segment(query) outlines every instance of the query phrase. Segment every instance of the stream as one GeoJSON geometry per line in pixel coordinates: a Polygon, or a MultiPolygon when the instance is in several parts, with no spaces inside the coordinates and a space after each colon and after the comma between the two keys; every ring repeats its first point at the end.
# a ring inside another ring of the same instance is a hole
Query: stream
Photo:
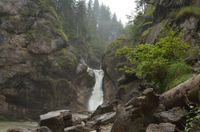
{"type": "Polygon", "coordinates": [[[97,107],[103,103],[103,92],[102,87],[103,83],[104,71],[102,70],[94,70],[90,68],[88,68],[88,72],[90,75],[95,77],[95,84],[93,88],[92,94],[89,100],[88,107],[89,111],[95,111],[97,107]]]}
{"type": "Polygon", "coordinates": [[[13,128],[34,128],[38,126],[39,125],[35,122],[0,122],[0,132],[7,132],[8,129],[13,128]]]}

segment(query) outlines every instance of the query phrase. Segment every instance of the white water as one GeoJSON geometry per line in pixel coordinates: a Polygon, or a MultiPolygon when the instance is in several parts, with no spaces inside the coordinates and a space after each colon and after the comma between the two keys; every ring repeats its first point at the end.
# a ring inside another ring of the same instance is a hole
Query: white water
{"type": "Polygon", "coordinates": [[[92,111],[96,110],[97,107],[103,103],[103,93],[102,86],[103,82],[104,72],[103,70],[93,70],[89,68],[88,69],[88,74],[89,72],[90,76],[93,71],[93,76],[95,76],[95,85],[94,85],[92,94],[89,100],[89,103],[88,108],[91,112],[92,111]]]}

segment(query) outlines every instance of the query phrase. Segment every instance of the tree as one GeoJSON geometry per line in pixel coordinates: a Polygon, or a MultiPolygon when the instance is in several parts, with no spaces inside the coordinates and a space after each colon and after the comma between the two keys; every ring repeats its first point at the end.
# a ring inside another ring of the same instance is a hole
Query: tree
{"type": "Polygon", "coordinates": [[[75,10],[76,16],[76,36],[80,36],[84,38],[85,38],[87,33],[86,24],[87,15],[86,12],[86,8],[85,1],[83,0],[79,0],[76,4],[76,12],[75,10]]]}
{"type": "Polygon", "coordinates": [[[89,40],[94,39],[95,39],[97,30],[97,21],[95,15],[95,13],[93,9],[93,5],[92,0],[89,0],[88,4],[87,13],[87,26],[88,36],[87,37],[89,40]]]}
{"type": "Polygon", "coordinates": [[[75,20],[75,4],[76,6],[75,0],[58,0],[56,5],[56,9],[59,15],[60,14],[64,20],[63,23],[64,21],[64,28],[65,32],[69,34],[69,35],[73,35],[75,31],[76,27],[75,20]]]}

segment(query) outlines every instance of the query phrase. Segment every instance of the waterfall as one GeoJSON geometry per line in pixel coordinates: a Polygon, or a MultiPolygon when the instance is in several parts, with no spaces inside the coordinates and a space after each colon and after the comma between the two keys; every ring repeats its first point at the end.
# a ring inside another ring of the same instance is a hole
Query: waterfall
{"type": "Polygon", "coordinates": [[[94,85],[92,94],[89,100],[88,108],[91,112],[92,111],[96,110],[97,107],[103,103],[103,93],[102,86],[103,82],[104,72],[103,70],[95,70],[88,68],[88,72],[91,76],[92,72],[94,77],[95,77],[95,85],[94,85]]]}

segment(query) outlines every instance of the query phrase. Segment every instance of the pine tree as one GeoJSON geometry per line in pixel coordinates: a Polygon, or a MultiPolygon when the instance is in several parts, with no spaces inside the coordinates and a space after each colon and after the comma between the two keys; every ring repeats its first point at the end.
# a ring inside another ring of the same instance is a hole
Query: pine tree
{"type": "Polygon", "coordinates": [[[76,36],[79,36],[85,38],[86,36],[87,31],[86,26],[86,21],[87,17],[86,12],[86,8],[85,1],[83,0],[79,0],[76,4],[76,36]]]}

